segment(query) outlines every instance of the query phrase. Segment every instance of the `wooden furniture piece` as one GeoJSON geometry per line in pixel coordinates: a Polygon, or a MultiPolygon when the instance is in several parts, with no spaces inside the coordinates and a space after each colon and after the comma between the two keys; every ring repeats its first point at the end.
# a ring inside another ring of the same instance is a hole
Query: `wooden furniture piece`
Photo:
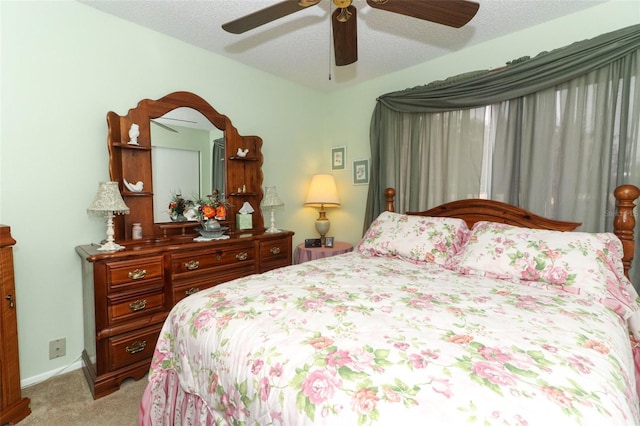
{"type": "Polygon", "coordinates": [[[353,250],[353,245],[346,242],[342,242],[336,241],[333,247],[313,247],[307,248],[304,243],[299,244],[296,249],[294,263],[299,264],[304,262],[333,256],[350,252],[353,250]]]}
{"type": "Polygon", "coordinates": [[[107,143],[110,156],[109,169],[111,181],[119,181],[121,193],[125,202],[130,209],[130,214],[117,216],[114,220],[116,241],[132,239],[132,225],[139,222],[142,226],[143,238],[180,235],[197,226],[197,222],[165,223],[155,223],[153,212],[157,209],[165,209],[170,200],[160,206],[154,206],[152,170],[152,152],[151,129],[152,121],[174,110],[181,108],[190,108],[202,114],[217,128],[224,132],[225,156],[224,160],[225,186],[223,192],[230,207],[226,220],[220,223],[235,230],[236,211],[240,209],[245,201],[250,203],[254,209],[252,231],[264,230],[264,221],[259,206],[263,196],[262,184],[263,178],[261,167],[263,163],[262,140],[259,136],[241,136],[228,117],[219,113],[201,97],[189,92],[174,92],[156,100],[144,99],[124,117],[112,112],[107,113],[108,133],[107,143]],[[130,192],[124,185],[124,178],[129,182],[143,182],[144,188],[143,192],[130,192]],[[138,125],[140,134],[137,138],[137,145],[130,144],[129,130],[132,124],[138,125]],[[248,150],[246,157],[236,156],[237,150],[248,150]]]}
{"type": "Polygon", "coordinates": [[[229,239],[207,242],[193,242],[195,235],[173,238],[164,242],[120,241],[127,248],[123,251],[107,253],[97,251],[97,245],[77,246],[76,251],[82,259],[83,280],[85,348],[83,352],[83,369],[93,395],[96,399],[118,390],[122,381],[127,378],[140,379],[147,373],[159,331],[169,311],[177,302],[190,295],[224,282],[251,274],[264,272],[291,264],[292,232],[244,234],[232,235],[229,239]]]}
{"type": "Polygon", "coordinates": [[[265,233],[263,217],[259,206],[263,196],[261,139],[256,136],[240,136],[228,117],[220,114],[199,96],[188,92],[175,92],[157,100],[143,100],[124,117],[109,111],[107,118],[109,128],[107,142],[110,155],[109,169],[111,181],[119,181],[122,196],[131,213],[115,219],[115,241],[126,249],[116,252],[97,251],[98,245],[78,246],[76,251],[83,261],[84,334],[83,369],[94,398],[99,398],[119,389],[121,382],[127,378],[140,379],[147,373],[159,332],[168,313],[177,302],[191,294],[233,279],[289,265],[292,261],[292,232],[265,233]],[[229,239],[200,242],[195,242],[197,222],[154,222],[154,197],[152,177],[153,163],[151,133],[151,122],[172,110],[190,108],[200,113],[218,129],[224,131],[224,193],[229,204],[227,219],[220,224],[229,227],[229,239]],[[253,228],[238,230],[235,225],[236,211],[247,201],[254,209],[252,220],[253,228]],[[123,184],[125,179],[130,182],[143,182],[143,192],[131,192],[123,184]],[[129,133],[132,123],[139,126],[138,144],[131,144],[129,133]],[[142,238],[133,240],[133,223],[142,224],[142,238]],[[247,152],[245,157],[237,156],[238,151],[247,152]]]}
{"type": "Polygon", "coordinates": [[[0,225],[0,329],[0,425],[16,423],[32,413],[29,407],[30,399],[21,397],[19,358],[15,288],[13,262],[13,251],[12,247],[16,242],[11,235],[9,226],[0,225]]]}

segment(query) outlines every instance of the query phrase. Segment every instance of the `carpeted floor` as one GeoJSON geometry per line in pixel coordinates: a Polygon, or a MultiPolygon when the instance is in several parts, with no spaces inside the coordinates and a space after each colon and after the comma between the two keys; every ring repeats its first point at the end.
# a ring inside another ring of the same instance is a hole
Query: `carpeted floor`
{"type": "Polygon", "coordinates": [[[138,424],[138,406],[147,382],[146,377],[138,381],[128,379],[123,382],[120,390],[94,401],[81,368],[52,378],[42,383],[27,387],[22,390],[22,396],[31,399],[30,406],[32,413],[18,424],[20,426],[41,425],[54,426],[134,426],[138,424]]]}

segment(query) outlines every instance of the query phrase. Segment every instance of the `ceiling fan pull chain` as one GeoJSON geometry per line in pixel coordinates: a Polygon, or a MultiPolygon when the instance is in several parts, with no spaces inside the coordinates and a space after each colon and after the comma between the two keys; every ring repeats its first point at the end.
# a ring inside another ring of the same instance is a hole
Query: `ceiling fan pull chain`
{"type": "MultiPolygon", "coordinates": [[[[332,54],[331,56],[332,46],[332,23],[330,19],[328,28],[329,30],[328,34],[329,48],[328,53],[329,51],[328,60],[328,69],[329,71],[328,76],[328,80],[331,81],[332,79],[332,73],[331,75],[332,69],[331,70],[332,65],[331,62],[332,54]]],[[[331,17],[333,10],[333,4],[334,3],[330,2],[329,7],[329,14],[331,17]]]]}

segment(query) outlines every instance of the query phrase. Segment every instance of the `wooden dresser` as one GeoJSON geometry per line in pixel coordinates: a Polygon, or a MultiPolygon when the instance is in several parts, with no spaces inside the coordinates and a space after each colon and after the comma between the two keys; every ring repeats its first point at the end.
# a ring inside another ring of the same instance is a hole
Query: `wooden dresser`
{"type": "Polygon", "coordinates": [[[83,368],[94,398],[99,398],[119,389],[121,382],[128,378],[140,379],[147,373],[160,329],[171,308],[182,299],[194,293],[233,279],[289,265],[292,261],[292,232],[265,233],[264,220],[260,206],[263,198],[262,139],[257,136],[241,136],[228,117],[218,112],[200,96],[189,92],[173,92],[157,100],[143,99],[125,115],[107,112],[109,164],[110,180],[119,182],[120,193],[130,212],[114,219],[114,240],[126,250],[114,252],[98,251],[95,245],[80,246],[75,249],[82,259],[84,311],[84,335],[83,368]],[[188,151],[194,149],[194,128],[199,128],[197,140],[206,139],[206,146],[198,145],[197,155],[201,165],[185,171],[199,170],[199,188],[195,195],[187,194],[195,200],[219,190],[228,209],[226,217],[218,222],[229,230],[230,239],[195,243],[197,221],[171,222],[166,210],[170,199],[157,195],[165,193],[167,188],[160,185],[177,177],[162,162],[154,163],[154,152],[163,146],[171,151],[188,151]],[[241,229],[236,222],[236,213],[246,202],[254,209],[249,229],[241,229]],[[123,182],[142,182],[142,191],[135,191],[123,182]],[[142,239],[134,239],[133,224],[142,228],[142,239]],[[211,166],[207,168],[203,159],[212,157],[211,166]],[[137,139],[133,142],[132,129],[137,126],[137,139]],[[183,122],[190,122],[189,129],[178,125],[183,122]]]}
{"type": "Polygon", "coordinates": [[[17,423],[31,413],[29,406],[30,400],[21,396],[19,359],[15,289],[12,246],[16,243],[11,235],[9,226],[0,225],[0,343],[0,425],[17,423]]]}
{"type": "Polygon", "coordinates": [[[96,399],[118,390],[122,381],[128,378],[140,379],[148,372],[155,345],[162,325],[168,313],[177,302],[194,293],[233,279],[286,266],[292,264],[292,231],[277,233],[245,233],[233,235],[228,239],[208,242],[193,242],[194,235],[162,239],[126,241],[121,243],[127,249],[117,252],[99,252],[94,245],[77,246],[76,250],[82,259],[84,311],[84,334],[83,369],[93,395],[96,399]]]}

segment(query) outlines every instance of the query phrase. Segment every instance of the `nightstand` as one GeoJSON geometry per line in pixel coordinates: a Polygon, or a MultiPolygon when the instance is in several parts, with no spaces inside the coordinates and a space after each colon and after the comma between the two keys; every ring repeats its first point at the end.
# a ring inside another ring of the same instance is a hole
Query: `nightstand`
{"type": "Polygon", "coordinates": [[[336,241],[333,247],[318,247],[306,248],[304,243],[298,244],[295,254],[294,263],[299,264],[304,262],[337,255],[350,252],[353,250],[353,246],[349,243],[336,241]]]}

